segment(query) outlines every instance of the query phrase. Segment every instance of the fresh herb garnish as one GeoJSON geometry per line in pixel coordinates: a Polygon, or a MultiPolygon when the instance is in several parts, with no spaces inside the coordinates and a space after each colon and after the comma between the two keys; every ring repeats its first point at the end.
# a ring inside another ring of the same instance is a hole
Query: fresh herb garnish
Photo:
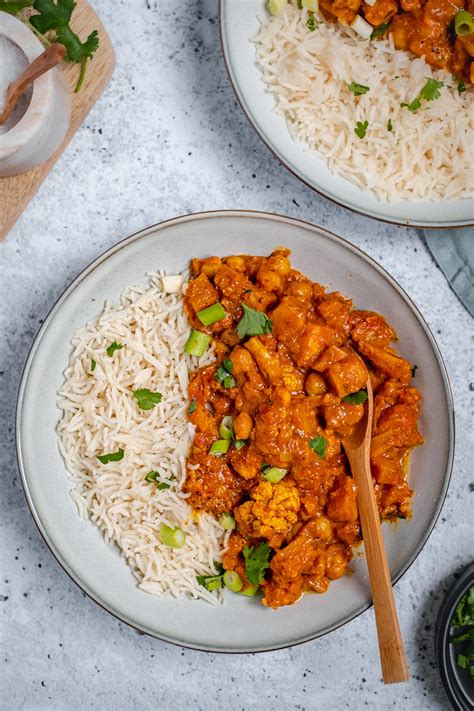
{"type": "Polygon", "coordinates": [[[116,462],[122,460],[124,456],[124,449],[120,448],[117,452],[104,454],[105,455],[98,455],[97,457],[102,464],[106,464],[110,462],[116,462]]]}
{"type": "Polygon", "coordinates": [[[7,12],[14,15],[19,15],[25,8],[32,8],[37,13],[19,18],[32,28],[44,45],[48,45],[52,39],[62,44],[66,50],[65,60],[72,63],[76,63],[80,65],[79,77],[74,91],[78,92],[84,81],[87,63],[99,46],[99,38],[97,30],[93,30],[83,43],[79,37],[72,29],[70,25],[72,14],[76,6],[75,0],[18,0],[10,2],[0,2],[0,10],[7,12]]]}
{"type": "Polygon", "coordinates": [[[205,587],[208,591],[212,591],[222,587],[223,580],[224,570],[223,566],[219,563],[213,563],[217,574],[211,575],[204,575],[196,576],[197,583],[205,587]]]}
{"type": "Polygon", "coordinates": [[[470,587],[467,593],[461,599],[456,607],[453,617],[451,621],[451,626],[455,628],[464,628],[464,631],[451,638],[449,643],[458,644],[466,643],[460,649],[456,657],[456,665],[469,673],[470,678],[474,680],[474,587],[470,587]]]}
{"type": "Polygon", "coordinates": [[[362,139],[365,137],[367,130],[369,124],[367,120],[363,122],[358,121],[355,128],[354,127],[354,131],[359,138],[362,139]]]}
{"type": "Polygon", "coordinates": [[[438,81],[432,78],[427,77],[427,81],[416,98],[411,103],[401,103],[400,107],[407,107],[410,112],[416,112],[421,106],[421,100],[432,101],[440,97],[440,89],[444,86],[444,82],[438,81]]]}
{"type": "Polygon", "coordinates": [[[197,407],[197,403],[195,399],[193,399],[195,398],[191,399],[188,409],[188,414],[192,414],[196,411],[197,407]]]}
{"type": "Polygon", "coordinates": [[[139,408],[145,410],[151,410],[157,404],[161,402],[162,398],[162,394],[158,392],[153,392],[148,389],[144,388],[145,389],[139,389],[134,392],[134,397],[136,400],[139,408]]]}
{"type": "Polygon", "coordinates": [[[383,35],[389,27],[390,23],[384,23],[380,25],[376,27],[375,27],[370,36],[370,40],[373,40],[383,35]]]}
{"type": "Polygon", "coordinates": [[[417,365],[414,365],[411,370],[412,379],[413,378],[414,378],[416,374],[418,367],[417,365]]]}
{"type": "Polygon", "coordinates": [[[318,456],[321,460],[325,457],[326,449],[328,442],[322,435],[318,435],[317,437],[310,440],[309,445],[314,451],[318,456]]]}
{"type": "Polygon", "coordinates": [[[310,14],[306,22],[306,26],[308,30],[312,32],[318,27],[319,23],[316,19],[314,15],[315,14],[310,14]]]}
{"type": "Polygon", "coordinates": [[[236,383],[235,378],[231,375],[231,371],[233,366],[231,359],[224,359],[221,365],[217,370],[214,377],[223,387],[228,388],[235,387],[236,383]]]}
{"type": "Polygon", "coordinates": [[[246,443],[246,441],[244,440],[235,440],[234,445],[235,445],[235,449],[238,451],[244,447],[246,443]]]}
{"type": "Polygon", "coordinates": [[[387,125],[387,130],[390,132],[394,131],[393,130],[393,125],[391,119],[389,118],[387,125]]]}
{"type": "Polygon", "coordinates": [[[354,393],[349,394],[341,399],[350,404],[361,404],[367,400],[368,396],[366,390],[361,390],[354,393]]]}
{"type": "Polygon", "coordinates": [[[457,88],[459,95],[466,91],[466,86],[465,84],[462,80],[458,82],[457,87],[457,88]]]}
{"type": "Polygon", "coordinates": [[[117,350],[123,349],[123,344],[120,344],[114,341],[114,342],[107,347],[106,351],[108,356],[112,357],[114,352],[117,350]]]}
{"type": "Polygon", "coordinates": [[[243,553],[245,560],[245,573],[248,580],[252,585],[259,585],[264,581],[265,571],[270,566],[269,557],[271,550],[269,546],[266,542],[262,542],[256,547],[244,546],[243,553]]]}
{"type": "Polygon", "coordinates": [[[91,364],[90,368],[92,372],[93,371],[96,369],[97,364],[95,360],[93,359],[91,359],[91,364]]]}
{"type": "Polygon", "coordinates": [[[356,96],[362,95],[367,93],[370,89],[369,87],[353,82],[351,82],[351,83],[347,85],[349,90],[350,91],[356,96]]]}
{"type": "Polygon", "coordinates": [[[469,625],[474,625],[474,587],[471,587],[465,595],[461,599],[456,607],[454,616],[451,623],[453,627],[461,627],[469,625]]]}
{"type": "Polygon", "coordinates": [[[251,308],[242,303],[243,315],[236,328],[237,334],[241,339],[247,336],[265,335],[271,333],[272,329],[272,323],[266,314],[251,308]]]}

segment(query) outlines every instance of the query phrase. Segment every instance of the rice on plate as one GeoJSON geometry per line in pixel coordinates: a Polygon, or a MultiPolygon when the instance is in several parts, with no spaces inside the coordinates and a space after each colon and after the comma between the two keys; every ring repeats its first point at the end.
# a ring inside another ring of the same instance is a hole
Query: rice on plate
{"type": "Polygon", "coordinates": [[[196,581],[197,576],[207,574],[221,558],[229,533],[209,514],[194,515],[181,488],[185,478],[185,459],[195,431],[186,418],[188,370],[215,360],[212,347],[202,358],[185,354],[183,349],[189,334],[189,326],[182,307],[182,294],[187,284],[187,275],[168,277],[153,273],[148,288],[133,288],[125,290],[118,305],[107,304],[99,316],[76,333],[72,341],[74,347],[58,404],[63,414],[58,426],[59,446],[74,487],[70,493],[82,517],[91,519],[103,533],[106,542],[117,545],[137,579],[141,589],[151,594],[188,595],[215,603],[221,599],[222,592],[210,592],[196,581]],[[162,543],[159,533],[163,525],[173,530],[178,526],[185,533],[185,544],[178,549],[162,543]],[[136,405],[139,392],[155,394],[154,406],[149,409],[136,405]]]}
{"type": "Polygon", "coordinates": [[[444,70],[433,68],[422,58],[394,48],[392,36],[374,41],[364,39],[349,27],[329,22],[292,2],[284,6],[278,16],[268,16],[263,19],[260,31],[252,40],[255,44],[257,62],[268,90],[275,96],[277,112],[285,118],[293,137],[324,158],[331,170],[363,188],[372,190],[379,199],[389,201],[431,199],[455,200],[474,196],[474,147],[472,139],[474,124],[472,89],[459,91],[460,82],[444,70]],[[423,99],[423,90],[428,81],[431,92],[425,92],[432,99],[423,99]],[[412,103],[421,95],[419,111],[412,103]]]}

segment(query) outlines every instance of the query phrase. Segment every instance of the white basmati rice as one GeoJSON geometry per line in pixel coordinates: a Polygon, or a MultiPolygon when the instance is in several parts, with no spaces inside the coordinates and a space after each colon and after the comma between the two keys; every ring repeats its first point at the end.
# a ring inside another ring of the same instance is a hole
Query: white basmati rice
{"type": "Polygon", "coordinates": [[[268,89],[276,98],[276,111],[285,117],[293,137],[324,158],[331,172],[343,176],[355,184],[373,191],[382,200],[455,199],[474,197],[474,120],[473,89],[459,94],[456,81],[446,72],[432,69],[423,59],[395,49],[391,39],[377,41],[363,40],[352,29],[322,21],[312,33],[306,26],[307,11],[298,9],[295,3],[287,6],[279,16],[266,18],[255,39],[257,61],[268,89]],[[422,109],[414,113],[399,104],[415,99],[429,76],[445,83],[437,100],[423,103],[422,109]],[[371,88],[366,94],[356,97],[347,88],[352,81],[371,88]],[[370,123],[365,138],[361,139],[353,132],[358,121],[370,123]],[[393,127],[392,132],[387,129],[389,118],[393,127]]]}
{"type": "Polygon", "coordinates": [[[64,411],[58,427],[59,446],[74,485],[71,494],[81,516],[92,520],[103,533],[105,540],[118,546],[139,582],[139,587],[148,593],[200,597],[214,603],[220,599],[219,593],[211,593],[197,583],[196,575],[209,574],[225,547],[228,535],[211,516],[205,514],[195,517],[181,488],[185,478],[185,460],[194,432],[187,420],[187,396],[188,370],[214,361],[212,348],[201,359],[185,355],[183,348],[189,334],[189,326],[183,309],[182,292],[169,294],[163,290],[160,274],[153,274],[148,288],[130,288],[123,293],[119,307],[107,304],[100,317],[77,332],[72,341],[74,348],[60,393],[59,407],[64,411]],[[158,532],[162,523],[181,527],[186,533],[186,543],[182,549],[173,549],[160,543],[158,532]],[[139,409],[132,393],[141,387],[162,393],[162,402],[149,411],[139,409]],[[157,490],[156,484],[145,482],[145,475],[152,470],[158,471],[162,482],[171,480],[169,489],[157,490]],[[122,461],[101,464],[96,456],[117,451],[120,447],[126,451],[122,461]],[[108,356],[106,350],[115,341],[124,347],[108,356]],[[91,370],[93,360],[97,365],[91,370]]]}

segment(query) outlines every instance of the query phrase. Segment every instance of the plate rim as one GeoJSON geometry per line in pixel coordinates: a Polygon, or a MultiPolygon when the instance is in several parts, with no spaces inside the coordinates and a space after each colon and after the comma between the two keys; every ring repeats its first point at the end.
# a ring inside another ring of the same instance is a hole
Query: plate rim
{"type": "Polygon", "coordinates": [[[254,120],[243,93],[240,88],[232,70],[226,35],[224,30],[225,0],[218,0],[218,22],[221,51],[228,78],[240,108],[259,137],[274,158],[282,164],[284,168],[305,185],[319,195],[333,203],[355,214],[384,223],[407,227],[426,229],[459,229],[472,228],[474,223],[463,220],[448,223],[440,222],[426,223],[422,221],[407,219],[400,221],[399,219],[379,216],[350,205],[341,198],[337,198],[325,191],[323,187],[317,187],[306,179],[296,166],[292,168],[283,154],[274,147],[265,133],[254,120]]]}
{"type": "Polygon", "coordinates": [[[430,328],[416,305],[396,280],[373,258],[351,242],[324,227],[308,221],[279,214],[253,210],[230,209],[188,213],[164,220],[137,231],[120,240],[100,254],[83,269],[62,292],[47,314],[32,343],[22,371],[18,392],[15,415],[15,446],[19,473],[24,494],[34,522],[48,549],[62,569],[86,596],[104,610],[123,623],[140,632],[164,642],[196,651],[229,654],[264,653],[294,647],[324,636],[353,620],[372,607],[371,599],[352,614],[348,615],[339,622],[316,634],[311,634],[291,642],[274,646],[244,649],[218,648],[211,645],[197,645],[156,633],[120,614],[101,599],[100,595],[86,585],[56,550],[54,543],[42,522],[29,489],[22,451],[22,414],[26,384],[35,354],[48,327],[63,303],[84,279],[112,255],[150,233],[181,223],[210,218],[255,218],[299,226],[316,233],[322,232],[354,253],[382,275],[408,305],[428,338],[439,367],[447,402],[448,436],[448,451],[447,464],[442,491],[436,506],[432,520],[408,561],[391,580],[393,586],[403,577],[421,553],[433,531],[445,502],[452,475],[455,446],[455,417],[453,397],[446,367],[442,355],[430,328]]]}

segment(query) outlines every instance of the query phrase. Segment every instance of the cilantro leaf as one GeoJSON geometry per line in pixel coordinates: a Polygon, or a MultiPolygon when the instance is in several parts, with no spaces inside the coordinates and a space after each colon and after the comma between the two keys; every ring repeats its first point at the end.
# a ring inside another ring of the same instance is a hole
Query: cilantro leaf
{"type": "Polygon", "coordinates": [[[393,130],[393,125],[391,119],[389,118],[387,125],[387,130],[390,132],[394,131],[393,130]]]}
{"type": "Polygon", "coordinates": [[[134,397],[136,400],[139,408],[145,410],[151,410],[157,404],[161,402],[162,398],[162,394],[158,392],[153,392],[145,388],[134,391],[134,397]]]}
{"type": "Polygon", "coordinates": [[[362,139],[365,137],[367,130],[369,124],[367,120],[363,122],[358,121],[355,128],[354,127],[354,131],[359,138],[362,139]]]}
{"type": "Polygon", "coordinates": [[[96,368],[97,363],[96,362],[94,359],[91,359],[91,363],[90,367],[91,371],[94,371],[96,368]]]}
{"type": "Polygon", "coordinates": [[[408,103],[401,102],[400,106],[403,107],[407,107],[409,111],[413,112],[413,113],[417,111],[421,106],[421,102],[420,102],[419,98],[415,98],[412,102],[408,103]]]}
{"type": "Polygon", "coordinates": [[[16,15],[22,10],[27,7],[31,6],[31,0],[18,0],[10,2],[4,0],[0,0],[0,11],[2,11],[9,14],[16,15]]]}
{"type": "Polygon", "coordinates": [[[366,390],[361,390],[354,393],[352,393],[342,398],[342,400],[350,404],[361,404],[367,400],[368,396],[366,390]]]}
{"type": "Polygon", "coordinates": [[[367,93],[370,89],[369,87],[353,82],[351,82],[351,83],[347,85],[349,90],[350,91],[356,96],[362,95],[367,93]]]}
{"type": "Polygon", "coordinates": [[[170,484],[163,482],[162,482],[157,485],[157,490],[165,490],[170,488],[170,484]]]}
{"type": "Polygon", "coordinates": [[[462,80],[458,82],[457,87],[459,95],[466,91],[466,85],[462,80]]]}
{"type": "Polygon", "coordinates": [[[375,27],[370,36],[370,40],[373,40],[381,36],[385,33],[391,23],[387,22],[375,27]]]}
{"type": "Polygon", "coordinates": [[[237,334],[241,339],[247,336],[263,335],[271,333],[272,329],[272,323],[266,314],[251,308],[242,303],[243,315],[236,328],[237,334]]]}
{"type": "Polygon", "coordinates": [[[57,28],[56,32],[57,40],[66,47],[67,52],[65,58],[66,61],[80,63],[84,60],[90,58],[97,49],[99,45],[99,39],[97,30],[92,31],[84,42],[81,41],[77,34],[73,32],[69,26],[65,25],[57,28]]]}
{"type": "Polygon", "coordinates": [[[440,89],[444,86],[444,82],[436,80],[432,78],[427,78],[427,82],[421,90],[419,95],[420,99],[424,99],[430,101],[437,99],[440,95],[440,89]]]}
{"type": "Polygon", "coordinates": [[[310,14],[306,22],[306,26],[309,31],[313,32],[319,24],[314,15],[315,14],[310,14]]]}
{"type": "Polygon", "coordinates": [[[117,452],[104,454],[97,457],[102,464],[106,464],[110,462],[116,462],[122,460],[124,456],[124,449],[120,448],[117,452]]]}
{"type": "Polygon", "coordinates": [[[455,627],[460,627],[468,625],[474,625],[474,586],[469,589],[467,594],[462,597],[456,608],[454,616],[451,624],[455,627]]]}
{"type": "Polygon", "coordinates": [[[197,404],[195,398],[191,399],[188,409],[188,414],[192,414],[196,411],[197,407],[197,404]]]}
{"type": "Polygon", "coordinates": [[[328,442],[322,435],[318,435],[317,437],[310,440],[309,445],[314,451],[320,459],[324,458],[326,453],[326,449],[328,442]]]}
{"type": "Polygon", "coordinates": [[[262,542],[256,547],[244,546],[243,553],[245,560],[245,573],[248,580],[252,585],[259,585],[264,581],[265,575],[265,570],[270,567],[269,558],[271,550],[269,546],[266,542],[262,542]]]}
{"type": "Polygon", "coordinates": [[[235,440],[234,445],[236,450],[238,451],[244,447],[246,443],[246,441],[244,440],[235,440]]]}
{"type": "Polygon", "coordinates": [[[224,359],[221,365],[217,370],[215,374],[214,379],[226,388],[235,387],[236,383],[235,378],[229,373],[232,369],[233,365],[231,359],[224,359]]]}
{"type": "Polygon", "coordinates": [[[32,7],[40,14],[34,15],[30,18],[31,24],[42,34],[52,29],[56,30],[60,27],[69,25],[72,13],[76,5],[75,0],[57,0],[57,4],[52,0],[35,0],[32,7]]]}
{"type": "Polygon", "coordinates": [[[108,356],[112,357],[114,352],[123,348],[123,344],[120,344],[114,341],[114,342],[107,347],[106,351],[108,356]]]}

